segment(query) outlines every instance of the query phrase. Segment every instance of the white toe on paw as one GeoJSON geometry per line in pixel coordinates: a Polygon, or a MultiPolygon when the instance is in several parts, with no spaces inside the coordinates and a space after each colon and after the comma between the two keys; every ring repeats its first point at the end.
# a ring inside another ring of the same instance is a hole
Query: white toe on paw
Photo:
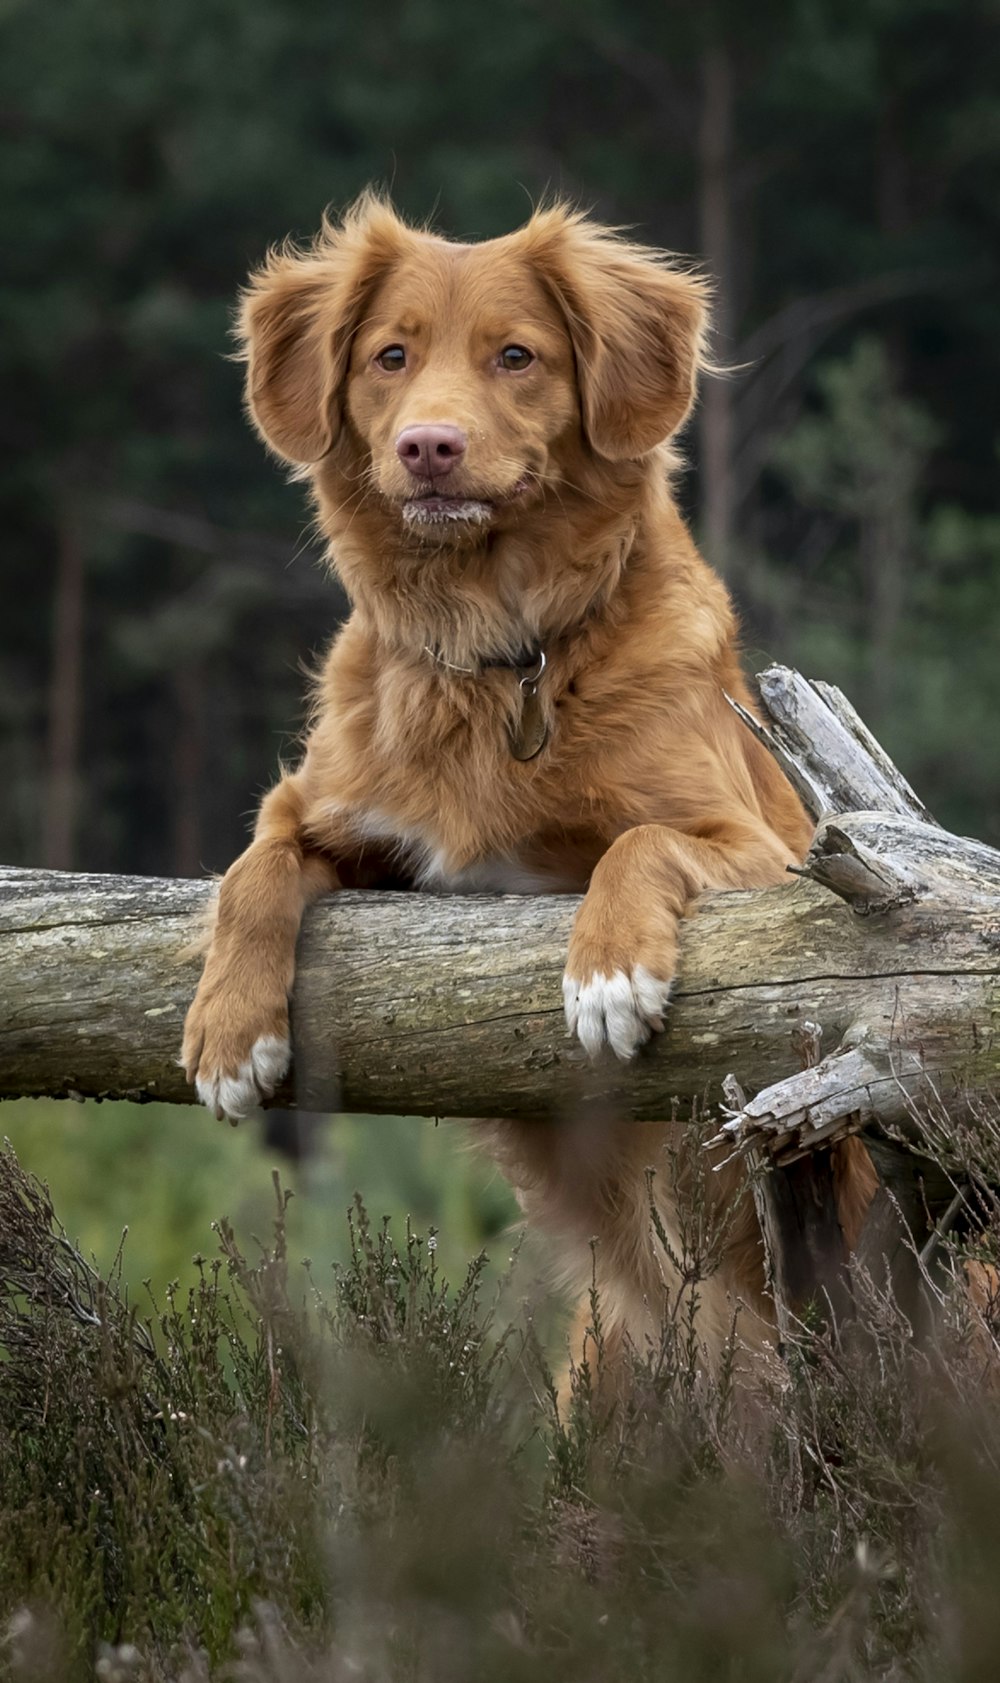
{"type": "Polygon", "coordinates": [[[253,1073],[263,1097],[271,1095],[286,1075],[290,1064],[291,1053],[290,1044],[287,1038],[271,1035],[259,1037],[251,1050],[251,1061],[253,1073]]]}
{"type": "Polygon", "coordinates": [[[607,1043],[622,1060],[629,1060],[652,1033],[661,1031],[673,984],[654,977],[644,966],[637,966],[630,975],[620,970],[608,976],[596,972],[585,985],[566,975],[563,986],[567,1023],[571,1033],[576,1033],[587,1052],[595,1057],[607,1043]]]}
{"type": "Polygon", "coordinates": [[[654,975],[643,965],[637,965],[632,974],[633,991],[637,1007],[654,1032],[661,1032],[664,1026],[665,1015],[673,993],[674,979],[664,980],[654,975]]]}
{"type": "Polygon", "coordinates": [[[250,1057],[234,1075],[215,1074],[209,1077],[197,1076],[195,1085],[200,1101],[216,1115],[222,1115],[233,1121],[242,1120],[266,1098],[272,1094],[287,1072],[290,1061],[290,1046],[288,1040],[274,1035],[266,1035],[258,1038],[252,1047],[250,1057]]]}

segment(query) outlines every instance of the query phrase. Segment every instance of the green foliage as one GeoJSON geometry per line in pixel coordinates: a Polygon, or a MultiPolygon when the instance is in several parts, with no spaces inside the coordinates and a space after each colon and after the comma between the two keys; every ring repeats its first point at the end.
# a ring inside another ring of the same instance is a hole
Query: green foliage
{"type": "Polygon", "coordinates": [[[877,340],[862,337],[843,360],[819,365],[815,382],[822,407],[819,412],[802,418],[793,430],[775,441],[772,459],[804,506],[829,510],[855,526],[886,520],[901,506],[905,516],[912,513],[915,495],[937,434],[927,412],[897,395],[884,346],[877,340]]]}
{"type": "MultiPolygon", "coordinates": [[[[191,1256],[212,1249],[212,1223],[222,1214],[239,1232],[266,1235],[271,1218],[266,1172],[275,1159],[262,1153],[259,1126],[248,1123],[236,1130],[216,1122],[200,1107],[30,1101],[6,1102],[0,1110],[0,1138],[8,1137],[21,1160],[45,1179],[72,1239],[84,1254],[109,1269],[128,1228],[120,1275],[132,1302],[144,1298],[143,1281],[176,1281],[182,1294],[196,1282],[191,1256]]],[[[388,1216],[397,1231],[409,1220],[419,1230],[437,1229],[437,1261],[448,1278],[461,1273],[470,1254],[485,1244],[501,1270],[507,1264],[517,1204],[498,1171],[472,1147],[475,1131],[416,1118],[337,1118],[310,1132],[305,1160],[284,1171],[295,1194],[294,1256],[311,1258],[318,1274],[350,1255],[349,1234],[343,1218],[359,1186],[376,1217],[388,1216]]]]}
{"type": "Polygon", "coordinates": [[[926,487],[931,457],[940,437],[929,411],[903,396],[884,342],[860,338],[845,357],[817,367],[814,407],[772,445],[771,462],[803,508],[816,514],[822,566],[814,560],[782,607],[789,620],[788,652],[805,671],[836,670],[868,718],[878,726],[917,790],[947,789],[947,805],[938,815],[961,832],[992,827],[1000,807],[993,786],[995,742],[981,727],[981,709],[992,718],[1000,707],[1000,667],[993,652],[1000,644],[1000,524],[995,515],[977,515],[944,498],[929,500],[926,487]]]}

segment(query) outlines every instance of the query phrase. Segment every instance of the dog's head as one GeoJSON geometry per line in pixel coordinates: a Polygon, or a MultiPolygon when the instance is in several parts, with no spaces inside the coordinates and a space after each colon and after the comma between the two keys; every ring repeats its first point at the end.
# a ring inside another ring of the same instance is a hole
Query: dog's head
{"type": "Polygon", "coordinates": [[[327,223],[310,250],[281,249],[253,276],[243,299],[239,331],[248,366],[247,397],[256,426],[275,453],[317,476],[334,471],[356,500],[377,503],[406,541],[463,546],[511,526],[548,495],[561,501],[584,488],[588,465],[630,464],[647,457],[679,428],[691,405],[704,345],[707,284],[652,250],[628,242],[562,206],[540,210],[515,234],[467,246],[407,227],[384,202],[366,194],[338,225],[327,223]]]}

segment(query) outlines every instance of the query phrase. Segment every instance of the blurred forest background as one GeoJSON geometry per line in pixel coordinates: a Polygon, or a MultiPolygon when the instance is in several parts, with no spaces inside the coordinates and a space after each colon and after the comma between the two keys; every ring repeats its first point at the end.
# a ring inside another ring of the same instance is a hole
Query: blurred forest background
{"type": "MultiPolygon", "coordinates": [[[[291,0],[60,1],[58,9],[4,0],[0,49],[0,348],[4,611],[0,618],[0,857],[7,863],[183,875],[223,869],[244,845],[250,814],[303,720],[304,676],[345,606],[316,560],[301,489],[286,486],[246,426],[227,334],[236,290],[272,241],[313,232],[324,206],[341,207],[369,181],[388,185],[402,211],[464,238],[497,235],[524,219],[534,198],[558,190],[649,241],[698,258],[719,282],[717,356],[737,372],[709,382],[689,434],[684,503],[709,558],[726,576],[740,605],[750,665],[777,658],[843,685],[930,807],[948,827],[1000,842],[1000,509],[996,493],[1000,423],[1000,6],[996,0],[787,0],[671,6],[647,0],[506,0],[479,8],[434,0],[372,0],[364,7],[291,0]]],[[[150,1137],[168,1138],[183,1173],[201,1150],[186,1118],[106,1111],[40,1122],[37,1107],[6,1107],[0,1127],[35,1140],[26,1165],[44,1170],[63,1151],[69,1183],[83,1175],[83,1141],[99,1196],[127,1151],[151,1173],[150,1137]]],[[[498,1220],[490,1191],[446,1144],[437,1160],[476,1188],[463,1233],[498,1220]]],[[[435,1182],[410,1124],[393,1147],[430,1200],[435,1182]]],[[[372,1124],[356,1178],[385,1158],[386,1134],[372,1124]]],[[[233,1186],[234,1146],[219,1184],[233,1186]]]]}

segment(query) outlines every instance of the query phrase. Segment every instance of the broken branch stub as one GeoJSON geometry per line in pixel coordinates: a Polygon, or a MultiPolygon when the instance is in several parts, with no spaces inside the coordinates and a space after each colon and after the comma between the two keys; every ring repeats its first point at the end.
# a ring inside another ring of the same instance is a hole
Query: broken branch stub
{"type": "Polygon", "coordinates": [[[754,735],[768,747],[814,819],[855,811],[881,811],[932,823],[930,814],[839,689],[832,685],[810,681],[791,669],[775,665],[758,674],[757,682],[761,705],[769,722],[764,726],[731,697],[729,701],[754,735]]]}
{"type": "Polygon", "coordinates": [[[852,1022],[833,1034],[820,1009],[816,1014],[832,1050],[814,1067],[793,1070],[763,1088],[725,1121],[716,1141],[737,1148],[758,1147],[783,1163],[867,1126],[890,1127],[904,1123],[921,1103],[944,1100],[960,1107],[1000,1082],[1000,854],[982,844],[951,836],[938,827],[895,814],[857,813],[821,823],[801,874],[835,892],[856,929],[864,928],[888,964],[897,966],[894,1008],[859,996],[852,1022]],[[969,1018],[950,1009],[954,979],[948,960],[949,948],[971,920],[980,926],[981,995],[969,1018]],[[971,1061],[962,1051],[969,1044],[976,1048],[971,1061]]]}
{"type": "Polygon", "coordinates": [[[763,1148],[775,1163],[788,1165],[821,1146],[827,1146],[875,1122],[887,1127],[904,1123],[921,1097],[930,1097],[933,1089],[920,1058],[899,1048],[894,1057],[889,1046],[866,1046],[862,1036],[860,1045],[845,1045],[819,1062],[763,1090],[726,1121],[711,1143],[717,1145],[752,1143],[763,1148]]]}

